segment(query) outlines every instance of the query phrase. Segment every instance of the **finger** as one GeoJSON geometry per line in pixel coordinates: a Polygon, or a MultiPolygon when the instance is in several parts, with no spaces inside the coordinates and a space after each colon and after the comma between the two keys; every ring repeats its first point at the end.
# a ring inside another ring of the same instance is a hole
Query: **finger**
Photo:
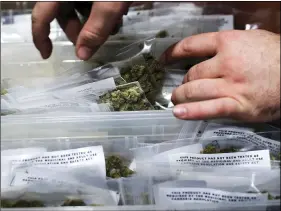
{"type": "Polygon", "coordinates": [[[82,29],[78,37],[76,45],[76,52],[78,57],[83,60],[88,60],[98,49],[106,40],[110,34],[113,30],[117,22],[128,9],[130,3],[126,2],[95,2],[92,7],[92,10],[89,18],[82,29]]]}
{"type": "Polygon", "coordinates": [[[117,22],[113,30],[112,29],[111,35],[114,35],[118,33],[123,24],[123,20],[122,15],[121,17],[117,22]]]}
{"type": "Polygon", "coordinates": [[[207,100],[217,98],[226,97],[228,92],[228,86],[224,79],[199,79],[201,80],[197,80],[186,83],[178,87],[173,91],[172,96],[172,101],[174,105],[176,105],[182,103],[197,101],[202,100],[207,100]]]}
{"type": "Polygon", "coordinates": [[[217,44],[216,40],[217,32],[210,32],[212,33],[207,33],[191,36],[184,39],[168,48],[162,55],[160,58],[160,61],[167,64],[182,59],[189,57],[198,57],[213,56],[216,54],[217,50],[217,44]]]}
{"type": "Polygon", "coordinates": [[[67,3],[63,2],[61,6],[59,11],[59,15],[57,16],[57,20],[60,26],[63,30],[70,41],[74,44],[76,43],[78,36],[82,28],[82,25],[74,9],[74,4],[67,3]]]}
{"type": "Polygon", "coordinates": [[[184,78],[183,83],[186,83],[190,81],[202,79],[211,79],[223,77],[218,66],[218,61],[216,57],[211,58],[213,59],[209,59],[193,66],[190,68],[184,78]]]}
{"type": "Polygon", "coordinates": [[[32,12],[32,29],[33,41],[36,47],[40,52],[43,59],[47,59],[51,54],[52,50],[52,44],[50,39],[49,38],[50,28],[50,24],[55,18],[58,12],[59,8],[59,2],[37,2],[32,12]]]}
{"type": "Polygon", "coordinates": [[[181,104],[174,107],[173,112],[176,117],[180,119],[191,120],[200,120],[218,118],[237,117],[239,116],[235,114],[240,114],[242,110],[239,103],[233,99],[231,98],[218,98],[218,99],[196,102],[181,104]]]}

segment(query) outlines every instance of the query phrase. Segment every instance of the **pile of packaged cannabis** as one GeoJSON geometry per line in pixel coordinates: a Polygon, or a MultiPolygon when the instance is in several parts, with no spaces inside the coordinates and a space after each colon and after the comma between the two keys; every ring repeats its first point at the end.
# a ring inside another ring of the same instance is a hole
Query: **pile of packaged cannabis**
{"type": "MultiPolygon", "coordinates": [[[[233,29],[233,15],[202,15],[202,10],[196,7],[188,8],[172,6],[168,8],[131,11],[123,18],[123,25],[117,35],[111,36],[88,63],[78,63],[72,46],[54,43],[54,68],[67,67],[65,70],[48,79],[34,75],[25,83],[1,83],[1,208],[20,208],[43,207],[39,210],[51,209],[63,210],[68,206],[81,211],[86,205],[92,210],[100,210],[101,207],[120,210],[227,210],[259,210],[274,206],[280,209],[280,130],[264,124],[257,126],[221,121],[184,121],[176,119],[169,110],[172,106],[171,95],[174,88],[180,85],[188,67],[198,62],[197,60],[184,60],[170,66],[164,66],[157,60],[163,51],[183,37],[204,32],[233,29]]],[[[34,73],[47,63],[31,60],[16,62],[11,53],[5,56],[1,72],[15,69],[22,74],[26,70],[34,73]]],[[[12,52],[7,43],[6,53],[12,52]]],[[[7,76],[5,81],[14,81],[7,76]]],[[[16,49],[22,49],[15,44],[16,49]]]]}
{"type": "MultiPolygon", "coordinates": [[[[214,207],[219,210],[229,206],[240,207],[266,206],[270,203],[274,205],[280,203],[280,131],[261,133],[257,133],[254,128],[246,128],[234,124],[230,125],[201,121],[195,122],[184,122],[178,138],[170,139],[160,138],[156,135],[142,135],[128,141],[128,136],[108,137],[105,141],[98,137],[78,137],[38,139],[4,139],[1,143],[1,208],[84,206],[131,206],[142,205],[144,210],[148,206],[155,205],[161,207],[185,208],[185,206],[214,207]],[[192,132],[186,130],[192,125],[197,129],[192,132]]],[[[112,116],[112,121],[119,121],[112,116]]],[[[4,124],[8,124],[7,120],[4,124]]]]}

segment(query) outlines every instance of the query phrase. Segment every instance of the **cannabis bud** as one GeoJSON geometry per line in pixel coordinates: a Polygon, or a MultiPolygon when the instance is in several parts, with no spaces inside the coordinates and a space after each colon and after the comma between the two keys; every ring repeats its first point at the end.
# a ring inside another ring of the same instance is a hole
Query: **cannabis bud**
{"type": "Polygon", "coordinates": [[[275,160],[280,160],[280,153],[276,156],[275,156],[272,154],[270,154],[270,159],[274,161],[275,160]]]}
{"type": "MultiPolygon", "coordinates": [[[[265,190],[260,192],[263,194],[269,193],[268,194],[268,200],[279,200],[280,198],[280,196],[277,196],[275,197],[268,192],[268,191],[265,190]]],[[[255,191],[249,191],[246,193],[258,193],[255,191]]]]}
{"type": "Polygon", "coordinates": [[[142,89],[138,86],[138,83],[130,83],[132,84],[121,85],[123,86],[118,86],[116,89],[109,92],[101,96],[100,99],[101,103],[107,103],[111,105],[113,107],[114,111],[128,111],[149,110],[153,110],[152,106],[146,98],[144,93],[142,89]]]}
{"type": "Polygon", "coordinates": [[[86,205],[84,201],[80,199],[68,199],[65,201],[64,202],[61,206],[86,206],[86,205]]]}
{"type": "Polygon", "coordinates": [[[121,157],[115,155],[111,155],[113,156],[110,156],[105,159],[106,163],[106,176],[109,177],[113,178],[128,177],[135,173],[131,170],[124,164],[124,162],[121,158],[121,157]]]}
{"type": "Polygon", "coordinates": [[[4,95],[8,93],[6,89],[1,89],[1,95],[4,95]]]}
{"type": "Polygon", "coordinates": [[[236,149],[233,147],[231,147],[223,149],[219,149],[212,145],[207,145],[209,146],[206,146],[204,150],[199,153],[204,154],[212,154],[223,153],[227,153],[238,152],[238,149],[236,149]]]}
{"type": "Polygon", "coordinates": [[[18,208],[35,207],[45,207],[44,203],[40,201],[36,200],[26,201],[28,200],[9,201],[11,200],[1,200],[1,207],[4,208],[18,208]]]}
{"type": "Polygon", "coordinates": [[[158,38],[164,38],[170,35],[168,33],[166,30],[161,30],[163,31],[159,31],[156,35],[155,37],[158,38]]]}
{"type": "Polygon", "coordinates": [[[1,200],[1,208],[12,208],[13,204],[10,200],[2,199],[1,200]]]}
{"type": "Polygon", "coordinates": [[[122,78],[127,82],[133,82],[137,81],[139,82],[141,87],[144,91],[149,101],[154,105],[155,93],[160,90],[164,80],[165,69],[163,65],[158,62],[154,57],[147,53],[141,54],[144,58],[145,62],[142,64],[133,64],[135,65],[125,67],[120,70],[122,78]]]}

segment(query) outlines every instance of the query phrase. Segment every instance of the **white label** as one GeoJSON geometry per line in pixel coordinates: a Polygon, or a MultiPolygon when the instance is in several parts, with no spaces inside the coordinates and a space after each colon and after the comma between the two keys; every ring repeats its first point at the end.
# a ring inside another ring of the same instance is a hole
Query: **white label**
{"type": "Polygon", "coordinates": [[[80,103],[68,101],[54,100],[50,100],[46,101],[38,101],[31,103],[25,104],[21,104],[20,111],[19,113],[22,114],[36,113],[45,112],[55,112],[59,111],[66,112],[91,112],[91,109],[89,104],[87,103],[80,103]]]}
{"type": "Polygon", "coordinates": [[[116,198],[113,198],[115,192],[104,189],[92,186],[82,184],[72,177],[66,174],[60,174],[60,172],[50,174],[50,172],[40,171],[36,170],[30,173],[26,172],[18,172],[15,176],[12,182],[11,186],[19,186],[26,185],[30,184],[29,191],[39,193],[50,193],[54,192],[63,191],[70,193],[80,193],[78,194],[84,193],[91,194],[89,195],[82,195],[81,197],[87,201],[88,201],[92,198],[91,202],[94,203],[104,205],[117,205],[116,198]]]}
{"type": "Polygon", "coordinates": [[[10,186],[20,186],[29,184],[33,182],[37,182],[41,181],[50,182],[51,184],[62,185],[66,185],[71,186],[69,185],[74,185],[74,179],[70,177],[65,174],[59,174],[59,172],[58,171],[56,177],[53,176],[55,175],[50,175],[50,173],[48,173],[48,169],[42,169],[42,171],[40,172],[31,172],[30,174],[28,169],[25,171],[20,171],[15,174],[15,176],[11,182],[10,186]],[[63,180],[60,179],[64,178],[63,179],[63,180]]]}
{"type": "Polygon", "coordinates": [[[267,148],[273,153],[275,154],[279,154],[280,152],[280,142],[263,137],[256,134],[255,134],[251,128],[243,128],[229,127],[217,128],[222,126],[219,124],[208,124],[202,136],[202,139],[212,137],[234,136],[234,138],[227,138],[227,140],[232,141],[239,140],[239,142],[243,142],[247,144],[252,144],[256,146],[259,146],[267,148]]]}
{"type": "Polygon", "coordinates": [[[103,94],[106,91],[112,90],[116,88],[116,86],[113,78],[110,78],[106,79],[91,83],[80,86],[74,88],[68,89],[58,92],[59,93],[55,95],[58,96],[62,96],[75,98],[81,96],[92,95],[96,96],[96,100],[100,98],[98,97],[103,94]]]}
{"type": "Polygon", "coordinates": [[[202,144],[191,144],[193,145],[189,145],[166,151],[158,154],[154,156],[152,160],[156,162],[163,162],[167,160],[168,160],[168,156],[170,156],[174,154],[183,153],[192,153],[196,154],[203,150],[203,148],[202,144]]]}
{"type": "Polygon", "coordinates": [[[20,107],[21,110],[34,109],[38,108],[51,109],[65,107],[76,107],[80,105],[79,103],[66,101],[62,101],[54,99],[52,100],[40,101],[32,102],[34,103],[29,103],[21,104],[20,107]]]}
{"type": "Polygon", "coordinates": [[[92,147],[88,147],[68,150],[60,151],[47,152],[43,153],[39,156],[24,156],[19,159],[15,159],[11,161],[13,169],[27,166],[48,167],[53,168],[60,167],[58,168],[65,167],[80,167],[84,165],[89,165],[97,171],[102,178],[105,178],[106,173],[105,170],[105,162],[103,148],[102,146],[96,146],[92,147]]]}
{"type": "Polygon", "coordinates": [[[235,136],[249,134],[251,131],[251,129],[246,128],[228,127],[223,126],[219,124],[208,124],[203,133],[202,138],[218,137],[229,136],[235,136]],[[212,129],[213,128],[215,129],[212,129]]]}
{"type": "Polygon", "coordinates": [[[174,204],[183,205],[187,203],[201,203],[224,204],[246,204],[244,205],[253,204],[265,204],[267,201],[267,194],[256,194],[248,193],[230,192],[213,189],[203,188],[159,188],[159,201],[155,204],[168,205],[174,204]]]}
{"type": "Polygon", "coordinates": [[[35,147],[37,148],[22,148],[14,149],[2,150],[1,153],[1,157],[4,156],[15,156],[24,155],[29,154],[27,155],[35,154],[39,154],[47,151],[47,149],[42,147],[37,147],[39,148],[35,147]]]}
{"type": "Polygon", "coordinates": [[[249,133],[251,134],[247,134],[239,136],[238,135],[239,141],[245,141],[245,142],[253,144],[257,146],[266,146],[270,151],[271,152],[275,154],[279,154],[280,152],[280,142],[270,139],[257,135],[253,133],[249,133]]]}
{"type": "Polygon", "coordinates": [[[239,152],[233,153],[209,154],[196,154],[188,153],[174,154],[169,156],[170,162],[171,165],[175,165],[178,170],[176,171],[180,171],[181,165],[183,168],[188,166],[197,167],[209,167],[216,168],[214,167],[227,168],[236,168],[240,167],[251,168],[265,168],[270,169],[271,167],[269,150],[260,150],[258,151],[239,152]]]}

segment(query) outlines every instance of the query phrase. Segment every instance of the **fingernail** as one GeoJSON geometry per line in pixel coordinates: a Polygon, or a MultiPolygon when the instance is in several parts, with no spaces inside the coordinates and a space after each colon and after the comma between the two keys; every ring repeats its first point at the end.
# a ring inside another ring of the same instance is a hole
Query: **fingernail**
{"type": "Polygon", "coordinates": [[[187,111],[186,108],[182,107],[174,107],[173,111],[174,115],[178,116],[182,116],[182,115],[186,114],[187,111]]]}
{"type": "Polygon", "coordinates": [[[79,58],[83,60],[88,60],[92,55],[94,51],[92,51],[94,50],[85,46],[83,46],[79,48],[77,53],[79,58]]]}

